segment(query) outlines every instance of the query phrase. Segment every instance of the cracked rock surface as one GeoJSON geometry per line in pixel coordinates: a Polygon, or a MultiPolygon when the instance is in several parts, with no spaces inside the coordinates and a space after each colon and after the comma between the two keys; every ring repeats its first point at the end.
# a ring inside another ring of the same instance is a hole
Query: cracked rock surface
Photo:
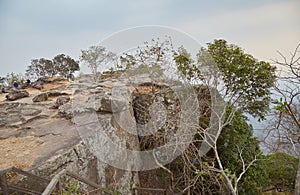
{"type": "MultiPolygon", "coordinates": [[[[130,194],[133,186],[139,184],[138,172],[112,167],[117,159],[125,165],[133,165],[133,157],[124,155],[120,152],[113,152],[110,141],[121,147],[131,150],[139,150],[139,141],[136,135],[136,121],[133,107],[134,94],[138,90],[147,91],[151,88],[142,85],[151,81],[148,77],[139,76],[132,81],[125,78],[119,79],[114,77],[101,79],[99,83],[94,83],[90,76],[86,75],[72,82],[60,79],[44,79],[36,82],[43,87],[34,86],[26,89],[28,96],[12,101],[6,100],[5,95],[0,93],[0,169],[10,166],[15,166],[24,169],[31,169],[36,174],[47,177],[52,176],[65,168],[103,186],[113,184],[124,194],[130,194]],[[109,162],[103,162],[104,156],[109,162]],[[134,128],[135,132],[126,131],[134,128]],[[95,152],[102,155],[97,156],[95,152]]],[[[161,83],[158,87],[165,84],[161,83]]]]}
{"type": "MultiPolygon", "coordinates": [[[[62,152],[79,143],[80,140],[77,132],[69,120],[58,117],[57,109],[51,109],[51,106],[56,105],[57,99],[64,95],[66,99],[70,98],[66,95],[73,93],[69,88],[70,82],[60,79],[58,81],[54,79],[49,80],[42,91],[32,88],[27,88],[28,95],[21,98],[23,99],[7,100],[5,98],[5,94],[0,95],[0,169],[10,166],[16,166],[24,169],[37,166],[49,158],[62,152]],[[34,98],[44,94],[48,94],[47,100],[40,102],[33,101],[34,98]]],[[[67,101],[64,101],[60,104],[62,105],[67,101]]]]}
{"type": "MultiPolygon", "coordinates": [[[[6,99],[5,94],[0,94],[0,169],[13,166],[26,170],[32,170],[35,174],[46,177],[52,177],[61,170],[65,168],[94,182],[106,186],[112,183],[125,194],[130,194],[131,185],[138,182],[137,174],[133,172],[120,170],[100,160],[90,149],[91,145],[96,148],[99,146],[99,140],[93,139],[93,135],[89,141],[83,141],[75,124],[74,113],[87,114],[94,112],[99,119],[104,118],[100,122],[105,120],[110,128],[110,135],[113,140],[131,148],[135,148],[138,145],[136,136],[132,136],[124,131],[119,127],[112,125],[114,113],[121,112],[128,109],[129,102],[112,95],[112,87],[124,84],[117,79],[113,78],[106,78],[96,84],[92,82],[89,76],[74,81],[68,81],[54,78],[39,80],[37,83],[43,87],[32,86],[26,89],[28,96],[9,101],[6,99]]],[[[94,127],[91,131],[86,130],[84,137],[90,133],[99,133],[94,131],[98,129],[94,127]]],[[[111,148],[103,147],[107,153],[111,148]]]]}

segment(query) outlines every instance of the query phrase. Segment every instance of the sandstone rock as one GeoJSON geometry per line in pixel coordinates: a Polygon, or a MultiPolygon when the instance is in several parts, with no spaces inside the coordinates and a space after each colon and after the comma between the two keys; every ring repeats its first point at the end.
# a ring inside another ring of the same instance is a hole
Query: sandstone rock
{"type": "Polygon", "coordinates": [[[44,83],[42,81],[38,80],[34,82],[31,84],[31,87],[35,88],[40,90],[43,89],[43,85],[44,83]]]}
{"type": "Polygon", "coordinates": [[[70,97],[66,96],[60,96],[62,97],[58,97],[53,107],[51,108],[57,108],[65,104],[66,102],[67,104],[70,100],[70,97]]]}
{"type": "Polygon", "coordinates": [[[100,111],[114,113],[120,112],[128,107],[128,102],[125,101],[127,100],[117,97],[112,97],[108,98],[104,97],[101,101],[101,106],[100,111]]]}
{"type": "Polygon", "coordinates": [[[33,82],[29,85],[32,87],[40,90],[43,89],[43,85],[46,83],[56,83],[60,81],[64,81],[66,79],[60,78],[55,78],[44,77],[40,78],[34,82],[33,82]]]}
{"type": "Polygon", "coordinates": [[[36,96],[31,100],[34,102],[38,102],[47,101],[48,99],[48,93],[43,93],[41,94],[40,94],[36,96]]]}
{"type": "Polygon", "coordinates": [[[101,93],[94,96],[94,94],[90,96],[87,103],[86,108],[91,109],[97,112],[101,112],[116,113],[120,112],[124,110],[128,109],[129,106],[125,99],[121,97],[113,97],[110,95],[109,95],[101,93]]]}
{"type": "Polygon", "coordinates": [[[64,117],[68,119],[71,119],[73,116],[72,104],[68,103],[67,103],[65,104],[64,104],[58,108],[58,114],[62,117],[64,117]]]}
{"type": "MultiPolygon", "coordinates": [[[[127,164],[131,166],[136,156],[130,156],[126,157],[125,153],[113,152],[110,142],[114,143],[122,148],[127,148],[130,150],[138,151],[140,147],[138,137],[134,134],[123,129],[130,126],[125,122],[131,120],[132,129],[136,128],[135,117],[141,117],[137,119],[142,125],[151,122],[151,111],[156,112],[161,110],[151,109],[152,102],[150,97],[141,97],[141,101],[137,101],[132,95],[132,91],[135,87],[128,86],[126,78],[122,80],[109,78],[98,83],[94,83],[89,76],[82,76],[81,80],[70,84],[47,78],[42,78],[31,85],[42,90],[43,84],[48,83],[44,87],[45,92],[35,97],[34,99],[40,101],[48,100],[49,104],[39,104],[25,101],[19,102],[10,102],[2,105],[0,104],[0,140],[13,136],[18,137],[31,136],[35,138],[34,143],[38,145],[37,149],[39,153],[33,157],[34,163],[32,166],[35,173],[44,176],[52,176],[63,168],[82,176],[90,179],[90,175],[96,179],[93,181],[107,187],[114,182],[118,188],[124,194],[131,194],[132,185],[138,186],[138,176],[136,172],[120,170],[102,161],[103,156],[97,157],[99,153],[112,160],[119,159],[121,164],[127,164]],[[145,106],[146,117],[135,113],[139,110],[132,108],[141,102],[150,103],[145,106]],[[68,93],[75,92],[71,98],[62,91],[67,91],[68,93]],[[59,110],[48,109],[50,105],[54,105],[59,110]],[[114,90],[118,86],[125,91],[117,89],[117,95],[114,90]],[[51,89],[50,86],[54,83],[59,83],[51,89]],[[108,139],[104,139],[103,135],[107,135],[108,139]],[[14,124],[21,124],[18,127],[14,124]],[[58,97],[57,99],[48,97],[58,97]],[[59,114],[62,118],[57,117],[59,114]],[[110,180],[114,177],[114,181],[110,180]]],[[[146,81],[144,77],[134,82],[135,86],[146,81]]],[[[164,122],[163,117],[152,119],[156,120],[164,122]]],[[[159,102],[166,101],[162,95],[159,102]]],[[[160,104],[153,108],[161,107],[160,104]]],[[[171,112],[167,108],[167,113],[171,112]]],[[[29,153],[25,150],[25,154],[29,153]]]]}
{"type": "Polygon", "coordinates": [[[18,90],[12,89],[11,91],[6,97],[8,100],[13,101],[21,98],[28,97],[29,95],[29,93],[25,90],[24,89],[18,90]]]}

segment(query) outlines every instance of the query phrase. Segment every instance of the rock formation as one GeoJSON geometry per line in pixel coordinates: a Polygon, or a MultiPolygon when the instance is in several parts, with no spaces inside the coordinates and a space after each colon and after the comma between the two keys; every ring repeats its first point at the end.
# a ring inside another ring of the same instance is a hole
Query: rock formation
{"type": "Polygon", "coordinates": [[[29,93],[24,89],[19,89],[21,90],[16,89],[12,89],[9,93],[10,94],[6,95],[7,100],[13,101],[21,98],[28,97],[29,95],[29,93]]]}
{"type": "Polygon", "coordinates": [[[0,96],[0,145],[0,169],[9,166],[15,166],[32,171],[36,174],[47,177],[52,176],[65,168],[105,187],[112,185],[124,194],[131,194],[133,186],[139,186],[140,176],[136,171],[141,166],[146,166],[156,162],[147,162],[143,165],[134,163],[135,159],[141,157],[117,149],[125,148],[131,151],[139,151],[162,145],[171,138],[166,135],[163,142],[153,142],[154,135],[148,140],[137,134],[146,134],[156,125],[160,126],[172,134],[176,131],[178,119],[178,112],[179,106],[178,99],[174,98],[174,94],[166,84],[158,81],[153,84],[148,76],[140,75],[133,80],[129,78],[117,78],[116,74],[110,77],[107,73],[98,83],[94,83],[91,75],[83,75],[74,81],[69,81],[57,78],[44,78],[32,83],[30,87],[25,90],[14,91],[10,94],[18,93],[17,97],[23,97],[19,99],[9,94],[9,102],[0,96]],[[158,102],[156,108],[149,107],[154,101],[158,102]],[[155,112],[156,118],[151,118],[148,112],[155,112]],[[159,96],[150,96],[150,92],[155,94],[159,92],[159,96]],[[159,104],[167,105],[165,109],[156,109],[163,106],[159,104]],[[167,127],[162,125],[167,123],[167,127]]]}

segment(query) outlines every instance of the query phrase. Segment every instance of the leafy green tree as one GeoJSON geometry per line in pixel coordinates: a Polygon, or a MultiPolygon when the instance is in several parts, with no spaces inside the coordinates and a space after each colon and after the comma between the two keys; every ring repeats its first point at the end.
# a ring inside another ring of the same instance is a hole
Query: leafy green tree
{"type": "Polygon", "coordinates": [[[57,71],[56,75],[58,75],[64,78],[71,79],[75,78],[74,77],[73,73],[76,71],[78,71],[80,68],[78,62],[79,61],[76,61],[70,57],[63,54],[62,54],[55,56],[52,61],[54,67],[57,71]]]}
{"type": "Polygon", "coordinates": [[[80,68],[78,62],[73,59],[69,56],[67,56],[63,54],[60,54],[56,56],[51,60],[43,58],[38,59],[34,59],[31,61],[31,65],[29,65],[26,71],[26,75],[32,78],[36,78],[45,77],[45,76],[50,77],[59,76],[64,78],[71,79],[73,78],[73,74],[74,72],[79,70],[80,68]]]}
{"type": "Polygon", "coordinates": [[[277,189],[279,189],[282,191],[293,191],[294,189],[298,163],[298,159],[288,154],[284,153],[276,153],[268,155],[267,154],[266,163],[266,169],[269,175],[269,179],[268,184],[269,186],[273,186],[277,189]]]}
{"type": "Polygon", "coordinates": [[[105,47],[101,46],[90,46],[88,50],[81,50],[81,54],[80,59],[82,62],[86,63],[91,70],[94,76],[94,80],[97,81],[98,79],[98,70],[100,67],[104,68],[106,64],[115,60],[116,59],[116,55],[113,53],[107,50],[105,47]]]}
{"type": "Polygon", "coordinates": [[[201,74],[201,70],[198,68],[197,64],[195,64],[193,59],[191,58],[191,54],[182,46],[180,47],[179,47],[177,51],[174,52],[174,59],[176,63],[178,71],[182,73],[188,80],[192,81],[194,79],[198,80],[196,79],[202,78],[201,74]]]}
{"type": "Polygon", "coordinates": [[[47,76],[51,76],[55,74],[52,73],[57,71],[53,68],[53,66],[52,61],[44,58],[39,58],[41,59],[34,59],[31,61],[31,65],[28,66],[26,71],[26,75],[32,78],[38,78],[47,76]]]}
{"type": "Polygon", "coordinates": [[[238,107],[245,112],[263,119],[268,110],[268,106],[270,102],[270,89],[274,84],[276,76],[275,75],[275,67],[266,62],[257,60],[251,55],[246,53],[239,47],[233,44],[229,44],[224,40],[215,40],[214,42],[208,44],[208,52],[212,57],[220,73],[221,79],[223,81],[229,95],[238,107]]]}
{"type": "Polygon", "coordinates": [[[219,83],[220,81],[224,86],[224,91],[223,96],[225,100],[232,103],[244,112],[248,113],[263,120],[268,110],[268,106],[271,100],[270,97],[270,89],[274,84],[276,76],[275,73],[275,67],[266,62],[257,60],[251,55],[246,53],[239,47],[233,44],[229,44],[224,40],[215,40],[213,43],[207,43],[208,47],[200,49],[197,55],[197,62],[195,63],[191,58],[189,53],[184,49],[180,48],[174,58],[175,58],[178,68],[189,80],[203,80],[204,74],[213,74],[208,71],[215,71],[209,68],[209,66],[214,67],[219,71],[214,73],[217,78],[219,83]]]}
{"type": "Polygon", "coordinates": [[[215,160],[215,165],[210,169],[216,172],[223,178],[232,194],[238,194],[241,189],[241,185],[248,189],[256,186],[254,190],[258,189],[258,183],[248,184],[246,174],[263,175],[263,173],[251,172],[253,166],[259,163],[261,156],[257,141],[251,136],[252,132],[251,128],[244,126],[239,127],[236,123],[242,124],[241,121],[246,120],[241,118],[241,113],[248,113],[263,119],[268,110],[268,106],[270,102],[270,87],[274,86],[275,78],[275,68],[268,63],[256,60],[253,56],[244,52],[241,48],[233,44],[229,44],[224,40],[216,40],[212,43],[208,43],[208,48],[201,48],[197,56],[197,60],[193,61],[186,51],[182,50],[176,53],[174,57],[177,63],[177,69],[190,80],[198,83],[202,83],[210,87],[211,95],[214,90],[217,90],[219,95],[215,95],[210,98],[215,99],[219,97],[223,100],[218,102],[220,105],[210,102],[211,117],[214,119],[213,133],[205,133],[203,139],[203,143],[200,149],[201,152],[205,148],[210,148],[213,152],[215,160]],[[242,131],[234,140],[234,133],[227,132],[242,131]],[[222,138],[218,137],[223,133],[225,137],[221,144],[222,138]],[[227,150],[228,154],[222,152],[227,150]],[[244,133],[246,137],[242,137],[244,133]],[[232,149],[232,153],[228,151],[232,149]]]}

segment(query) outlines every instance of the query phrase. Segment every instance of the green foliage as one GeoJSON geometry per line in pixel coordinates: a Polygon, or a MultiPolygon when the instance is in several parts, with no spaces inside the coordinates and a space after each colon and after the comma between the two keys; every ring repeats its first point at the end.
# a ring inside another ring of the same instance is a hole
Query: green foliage
{"type": "Polygon", "coordinates": [[[275,67],[266,62],[262,61],[258,61],[251,55],[244,52],[241,48],[237,46],[232,44],[228,44],[225,40],[215,40],[214,42],[208,44],[208,51],[211,55],[217,66],[221,74],[221,78],[223,81],[227,89],[227,93],[232,97],[236,97],[236,105],[244,111],[254,116],[258,116],[260,119],[264,119],[264,116],[268,110],[268,106],[270,102],[270,89],[274,84],[276,76],[275,75],[275,67]]]}
{"type": "Polygon", "coordinates": [[[131,69],[126,72],[128,76],[138,75],[143,74],[149,74],[150,76],[154,76],[156,77],[162,75],[164,70],[161,67],[161,66],[156,65],[150,66],[143,64],[140,65],[135,67],[131,67],[131,69]]]}
{"type": "Polygon", "coordinates": [[[122,69],[126,69],[126,70],[131,68],[132,67],[136,65],[136,61],[134,56],[130,54],[126,54],[128,53],[124,54],[123,56],[120,56],[120,64],[116,66],[118,66],[118,68],[122,69]]]}
{"type": "Polygon", "coordinates": [[[51,60],[50,60],[43,58],[38,59],[34,59],[31,61],[31,65],[29,65],[26,71],[26,75],[27,75],[32,78],[38,78],[48,76],[46,77],[51,77],[58,76],[69,79],[73,79],[73,74],[74,72],[80,70],[78,62],[73,59],[69,56],[63,55],[65,54],[61,54],[56,56],[51,60]]]}
{"type": "Polygon", "coordinates": [[[174,53],[174,59],[177,66],[177,70],[183,74],[187,79],[191,81],[192,80],[195,78],[202,78],[201,74],[201,70],[198,67],[194,62],[195,61],[191,58],[191,54],[182,46],[174,53]]]}
{"type": "MultiPolygon", "coordinates": [[[[258,141],[253,135],[253,131],[252,126],[247,123],[247,116],[242,115],[241,111],[237,111],[230,124],[225,127],[221,133],[219,137],[217,142],[219,155],[225,170],[223,171],[228,175],[234,180],[237,178],[234,178],[242,172],[242,163],[240,153],[246,165],[247,165],[253,160],[255,156],[259,159],[263,159],[264,158],[260,150],[258,141]]],[[[239,185],[239,194],[258,194],[260,189],[267,185],[267,181],[268,175],[266,171],[266,166],[263,160],[258,160],[253,166],[249,168],[242,178],[239,185]]],[[[232,112],[230,108],[226,109],[228,114],[232,112]]]]}
{"type": "Polygon", "coordinates": [[[79,66],[78,61],[76,61],[70,57],[68,56],[63,55],[65,54],[61,54],[56,56],[52,59],[54,67],[57,71],[56,75],[58,75],[64,78],[71,79],[75,78],[74,77],[73,74],[75,71],[79,71],[80,67],[79,66]]]}
{"type": "Polygon", "coordinates": [[[282,98],[278,99],[280,100],[275,100],[273,103],[275,104],[273,108],[278,111],[283,112],[285,111],[287,106],[287,102],[285,100],[284,102],[282,98]]]}
{"type": "Polygon", "coordinates": [[[177,69],[190,80],[194,80],[203,81],[204,76],[207,78],[214,76],[218,81],[220,85],[224,85],[225,88],[223,96],[224,99],[236,107],[260,119],[263,119],[268,110],[268,106],[270,102],[270,89],[273,85],[275,81],[275,68],[268,63],[263,61],[259,61],[249,54],[245,53],[241,48],[233,44],[229,44],[224,40],[216,40],[212,43],[208,43],[208,48],[201,48],[198,53],[196,62],[192,61],[190,54],[183,48],[179,48],[177,53],[173,56],[177,65],[177,69]]]}
{"type": "Polygon", "coordinates": [[[79,182],[70,182],[72,183],[67,183],[65,187],[65,188],[68,190],[61,195],[80,195],[79,190],[80,187],[79,182]]]}
{"type": "Polygon", "coordinates": [[[296,172],[297,174],[298,159],[288,154],[284,153],[277,153],[273,154],[267,155],[267,160],[266,162],[267,166],[267,171],[270,176],[269,179],[269,186],[273,186],[279,189],[281,189],[285,191],[293,191],[295,184],[296,172]]]}

